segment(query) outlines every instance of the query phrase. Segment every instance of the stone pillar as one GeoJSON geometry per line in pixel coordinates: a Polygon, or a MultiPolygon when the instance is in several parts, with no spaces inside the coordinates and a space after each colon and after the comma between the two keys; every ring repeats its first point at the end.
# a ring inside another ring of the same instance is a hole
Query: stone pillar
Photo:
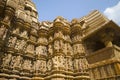
{"type": "Polygon", "coordinates": [[[74,60],[73,64],[74,66],[75,80],[83,80],[81,79],[89,80],[90,79],[88,69],[88,63],[86,59],[85,48],[84,50],[84,45],[81,39],[82,39],[82,35],[81,26],[79,22],[78,23],[77,19],[73,19],[72,22],[71,29],[72,27],[71,31],[72,30],[71,34],[72,32],[72,38],[73,48],[74,60]]]}
{"type": "MultiPolygon", "coordinates": [[[[5,11],[3,12],[5,12],[3,16],[4,16],[3,20],[1,21],[0,22],[0,45],[2,46],[3,45],[6,38],[6,34],[8,36],[7,34],[9,29],[10,29],[11,25],[11,20],[12,20],[15,13],[16,3],[14,1],[10,0],[6,2],[5,11]],[[12,5],[9,4],[12,3],[12,5]],[[13,5],[15,6],[12,6],[13,5]]],[[[1,4],[1,8],[4,4],[4,1],[0,2],[1,4]]]]}
{"type": "Polygon", "coordinates": [[[101,40],[105,45],[107,47],[112,47],[114,45],[112,43],[114,34],[112,33],[114,32],[107,32],[105,33],[104,33],[100,35],[101,39],[101,40]]]}
{"type": "Polygon", "coordinates": [[[38,32],[38,36],[39,36],[37,41],[37,45],[35,51],[36,56],[36,60],[34,62],[34,69],[35,73],[34,71],[34,77],[31,79],[36,80],[43,80],[47,70],[47,47],[48,43],[47,36],[48,35],[47,32],[49,32],[45,29],[40,27],[39,31],[38,32]]]}

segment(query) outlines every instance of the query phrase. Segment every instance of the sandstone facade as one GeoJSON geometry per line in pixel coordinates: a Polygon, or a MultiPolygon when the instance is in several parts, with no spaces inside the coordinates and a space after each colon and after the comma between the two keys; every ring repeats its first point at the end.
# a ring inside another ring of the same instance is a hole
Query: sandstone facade
{"type": "Polygon", "coordinates": [[[108,19],[98,11],[96,10],[95,10],[91,12],[87,15],[79,19],[74,19],[70,22],[65,19],[62,17],[58,16],[55,20],[50,22],[48,21],[39,22],[38,19],[38,14],[34,3],[30,0],[0,0],[0,80],[120,80],[120,33],[119,35],[120,30],[119,26],[112,21],[108,19]]]}

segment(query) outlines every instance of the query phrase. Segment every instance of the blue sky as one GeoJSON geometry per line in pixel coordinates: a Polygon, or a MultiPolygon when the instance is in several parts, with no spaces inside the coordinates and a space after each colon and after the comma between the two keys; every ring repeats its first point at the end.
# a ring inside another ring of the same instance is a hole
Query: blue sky
{"type": "MultiPolygon", "coordinates": [[[[54,20],[57,16],[62,16],[70,21],[71,21],[71,19],[75,18],[79,18],[83,16],[88,14],[91,11],[95,9],[99,10],[101,12],[107,16],[108,17],[110,17],[110,9],[113,9],[114,6],[118,5],[119,2],[120,4],[120,0],[33,0],[33,1],[36,5],[38,11],[39,17],[39,21],[46,21],[46,20],[50,21],[54,20]]],[[[116,7],[119,8],[119,9],[120,10],[120,8],[120,7],[116,7]]],[[[112,12],[111,10],[111,13],[113,16],[112,12]]],[[[119,10],[119,14],[120,12],[119,10]]]]}

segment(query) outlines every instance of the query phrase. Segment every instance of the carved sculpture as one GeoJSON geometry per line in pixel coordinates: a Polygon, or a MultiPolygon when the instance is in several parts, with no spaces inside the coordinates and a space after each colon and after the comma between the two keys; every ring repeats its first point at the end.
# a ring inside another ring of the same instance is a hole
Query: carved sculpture
{"type": "Polygon", "coordinates": [[[12,55],[10,54],[5,54],[5,56],[2,61],[3,61],[2,64],[3,68],[5,66],[9,66],[9,64],[12,58],[12,55]]]}
{"type": "Polygon", "coordinates": [[[53,55],[53,49],[52,45],[48,45],[48,53],[51,55],[53,55]]]}
{"type": "Polygon", "coordinates": [[[9,39],[8,43],[8,47],[14,47],[17,39],[17,37],[12,37],[12,35],[9,39]]]}
{"type": "Polygon", "coordinates": [[[32,65],[30,60],[24,60],[23,65],[22,63],[22,68],[25,70],[31,70],[32,69],[32,65]]]}
{"type": "Polygon", "coordinates": [[[26,52],[32,53],[33,55],[34,51],[34,45],[32,44],[28,44],[27,49],[26,47],[26,52]]]}
{"type": "Polygon", "coordinates": [[[24,32],[21,32],[20,36],[23,37],[28,38],[28,35],[26,30],[22,31],[24,32]]]}
{"type": "Polygon", "coordinates": [[[11,66],[14,68],[19,67],[20,68],[21,67],[22,57],[20,56],[15,56],[17,57],[13,58],[11,63],[13,64],[11,66]]]}
{"type": "Polygon", "coordinates": [[[6,30],[6,28],[3,24],[0,28],[0,39],[1,37],[3,40],[3,35],[4,37],[6,30]]]}
{"type": "Polygon", "coordinates": [[[47,63],[47,70],[50,71],[52,70],[52,65],[53,67],[52,60],[49,60],[47,63]]]}
{"type": "Polygon", "coordinates": [[[59,67],[60,67],[64,68],[65,66],[64,67],[65,61],[65,60],[63,56],[54,56],[56,57],[52,58],[53,63],[53,67],[58,69],[59,71],[59,67]]]}
{"type": "Polygon", "coordinates": [[[15,48],[15,49],[20,50],[24,49],[25,45],[26,45],[26,41],[22,40],[17,40],[17,42],[15,48]]]}
{"type": "Polygon", "coordinates": [[[47,53],[47,48],[44,46],[40,46],[36,47],[36,54],[39,55],[46,55],[47,53]]]}

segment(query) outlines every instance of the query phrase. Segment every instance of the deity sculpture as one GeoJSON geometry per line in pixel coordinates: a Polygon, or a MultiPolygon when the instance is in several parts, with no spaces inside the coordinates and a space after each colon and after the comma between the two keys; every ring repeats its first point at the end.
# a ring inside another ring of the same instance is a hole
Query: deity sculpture
{"type": "Polygon", "coordinates": [[[11,37],[13,36],[9,37],[8,46],[9,47],[14,47],[17,39],[17,37],[11,37]]]}
{"type": "Polygon", "coordinates": [[[47,54],[47,48],[44,46],[39,46],[37,47],[36,48],[36,54],[38,55],[42,55],[40,54],[45,55],[47,54]]]}
{"type": "Polygon", "coordinates": [[[21,63],[22,57],[21,56],[17,56],[17,57],[12,58],[11,65],[13,68],[18,67],[20,68],[21,67],[21,63]]]}
{"type": "Polygon", "coordinates": [[[64,63],[65,65],[65,60],[63,56],[54,56],[56,57],[52,58],[53,63],[53,67],[59,69],[59,67],[65,68],[63,67],[65,67],[64,63]]]}
{"type": "Polygon", "coordinates": [[[33,53],[34,53],[34,45],[30,44],[29,43],[26,49],[26,52],[33,53]]]}
{"type": "Polygon", "coordinates": [[[53,49],[52,45],[48,45],[48,51],[51,56],[53,53],[53,49]]]}
{"type": "Polygon", "coordinates": [[[2,66],[4,67],[5,66],[9,66],[9,64],[12,58],[12,55],[10,54],[5,54],[5,57],[1,60],[3,60],[2,66]]]}
{"type": "Polygon", "coordinates": [[[52,68],[52,60],[48,60],[47,65],[47,69],[49,72],[52,68]]]}
{"type": "Polygon", "coordinates": [[[32,69],[32,65],[30,60],[24,60],[24,63],[22,64],[22,68],[26,70],[31,70],[32,69]]]}
{"type": "Polygon", "coordinates": [[[46,72],[47,68],[46,70],[46,61],[42,61],[41,59],[40,64],[40,70],[42,73],[46,72]]]}
{"type": "Polygon", "coordinates": [[[40,60],[36,60],[34,63],[33,67],[34,71],[38,73],[39,72],[41,63],[40,60]]]}
{"type": "Polygon", "coordinates": [[[15,49],[20,50],[24,49],[25,45],[26,45],[26,41],[24,40],[17,40],[17,42],[15,48],[15,49]]]}
{"type": "Polygon", "coordinates": [[[78,71],[79,69],[79,61],[80,60],[76,59],[74,61],[74,67],[75,71],[78,71]]]}
{"type": "Polygon", "coordinates": [[[55,48],[56,52],[60,52],[58,51],[63,50],[63,41],[61,40],[58,41],[57,39],[55,42],[54,40],[54,50],[55,48]]]}
{"type": "Polygon", "coordinates": [[[5,34],[7,29],[6,28],[3,24],[0,28],[0,38],[3,39],[5,39],[3,37],[5,34]]]}

